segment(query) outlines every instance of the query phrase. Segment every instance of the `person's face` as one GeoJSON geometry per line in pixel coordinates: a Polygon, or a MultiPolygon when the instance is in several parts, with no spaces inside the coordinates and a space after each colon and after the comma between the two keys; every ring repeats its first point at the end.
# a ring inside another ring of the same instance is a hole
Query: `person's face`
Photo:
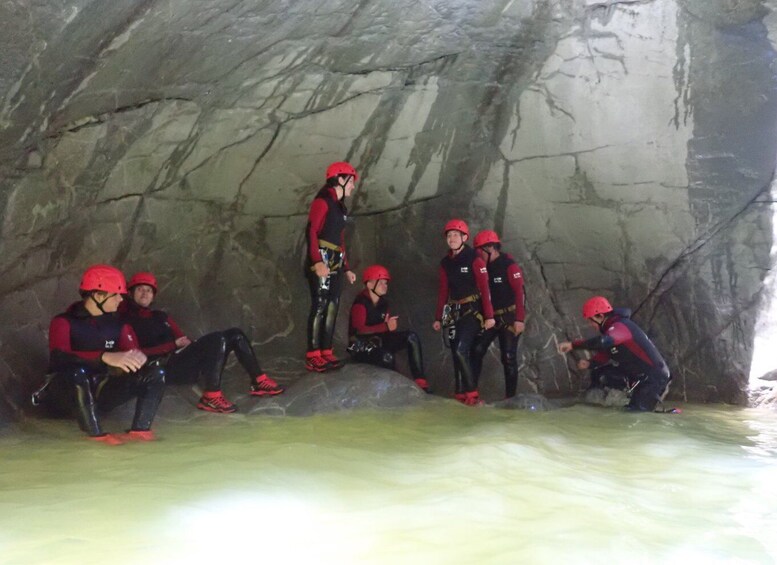
{"type": "Polygon", "coordinates": [[[140,284],[132,288],[132,298],[135,303],[142,307],[149,307],[153,301],[154,297],[154,289],[150,285],[140,284]]]}
{"type": "Polygon", "coordinates": [[[353,176],[349,176],[347,181],[343,188],[344,193],[344,197],[350,197],[351,194],[355,188],[355,181],[353,176]]]}
{"type": "Polygon", "coordinates": [[[449,230],[446,234],[446,239],[448,247],[452,250],[458,250],[466,241],[468,236],[457,230],[449,230]]]}
{"type": "Polygon", "coordinates": [[[375,287],[374,292],[380,296],[386,295],[388,290],[388,280],[384,279],[380,279],[375,283],[375,287]]]}
{"type": "Polygon", "coordinates": [[[119,306],[123,299],[122,294],[95,293],[95,297],[96,301],[102,301],[102,311],[106,313],[111,313],[116,312],[119,306]]]}
{"type": "Polygon", "coordinates": [[[596,330],[599,331],[601,326],[600,325],[604,318],[604,316],[602,315],[598,315],[593,317],[586,320],[591,327],[596,330]]]}

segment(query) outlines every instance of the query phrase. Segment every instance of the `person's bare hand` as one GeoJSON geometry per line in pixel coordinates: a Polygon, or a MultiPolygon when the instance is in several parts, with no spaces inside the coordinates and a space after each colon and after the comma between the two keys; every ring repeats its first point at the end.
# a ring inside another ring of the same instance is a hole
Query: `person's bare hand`
{"type": "Polygon", "coordinates": [[[328,266],[324,263],[319,261],[314,264],[315,274],[319,277],[326,277],[330,275],[330,270],[328,266]]]}
{"type": "Polygon", "coordinates": [[[572,343],[567,341],[563,342],[560,342],[557,347],[559,353],[563,354],[567,353],[572,350],[572,343]]]}
{"type": "Polygon", "coordinates": [[[349,270],[345,272],[345,274],[347,279],[350,284],[354,284],[356,280],[356,274],[352,271],[349,270]]]}
{"type": "Polygon", "coordinates": [[[492,328],[496,325],[495,319],[491,318],[485,320],[484,324],[484,328],[487,330],[492,328]]]}
{"type": "Polygon", "coordinates": [[[135,372],[141,368],[145,363],[147,359],[146,355],[141,351],[137,349],[127,351],[107,352],[102,354],[101,358],[104,363],[109,366],[118,368],[126,372],[135,372]]]}
{"type": "Polygon", "coordinates": [[[440,331],[442,326],[440,321],[435,321],[432,326],[434,330],[434,331],[438,332],[440,331]]]}
{"type": "Polygon", "coordinates": [[[192,343],[190,339],[186,336],[178,337],[175,341],[176,348],[182,348],[187,346],[191,344],[192,343]]]}
{"type": "Polygon", "coordinates": [[[396,331],[398,324],[397,319],[398,321],[398,316],[392,316],[386,315],[385,321],[388,327],[389,331],[396,331]]]}
{"type": "Polygon", "coordinates": [[[520,335],[524,332],[525,328],[525,323],[520,321],[516,321],[513,323],[513,327],[515,335],[520,335]]]}
{"type": "Polygon", "coordinates": [[[585,359],[580,359],[577,363],[577,368],[580,370],[585,370],[589,368],[590,364],[589,360],[585,359]]]}

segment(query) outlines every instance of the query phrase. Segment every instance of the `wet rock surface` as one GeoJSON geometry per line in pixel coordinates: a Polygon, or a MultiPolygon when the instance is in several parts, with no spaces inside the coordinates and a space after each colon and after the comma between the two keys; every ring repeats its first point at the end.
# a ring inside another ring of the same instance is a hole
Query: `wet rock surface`
{"type": "MultiPolygon", "coordinates": [[[[418,1],[400,0],[270,3],[257,0],[177,0],[129,2],[10,0],[0,5],[0,197],[2,216],[0,267],[0,374],[10,418],[25,408],[29,391],[46,372],[46,331],[50,318],[74,300],[80,272],[92,262],[110,262],[127,271],[153,270],[161,281],[159,300],[192,338],[223,327],[242,326],[267,360],[303,353],[309,293],[301,273],[304,229],[309,204],[328,162],[347,158],[361,171],[347,236],[354,269],[379,261],[392,269],[391,303],[403,326],[417,330],[424,343],[430,381],[445,396],[451,386],[449,357],[432,330],[438,261],[445,251],[439,228],[451,216],[467,218],[473,231],[495,228],[525,271],[530,312],[520,354],[526,394],[575,396],[583,378],[572,361],[554,353],[557,342],[586,332],[578,310],[585,297],[597,292],[636,310],[635,317],[666,355],[676,379],[672,394],[685,400],[745,403],[754,324],[769,259],[777,129],[773,2],[711,0],[572,2],[561,0],[418,1]]],[[[498,352],[487,359],[483,386],[489,398],[498,398],[501,385],[498,352]]],[[[345,290],[336,338],[339,349],[346,340],[346,310],[357,289],[345,290]]]]}

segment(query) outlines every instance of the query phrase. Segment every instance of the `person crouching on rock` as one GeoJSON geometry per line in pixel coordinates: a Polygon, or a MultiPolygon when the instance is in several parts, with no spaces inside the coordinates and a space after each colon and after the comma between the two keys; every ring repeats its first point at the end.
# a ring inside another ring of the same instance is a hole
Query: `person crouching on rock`
{"type": "Polygon", "coordinates": [[[430,392],[428,383],[424,377],[424,371],[422,349],[418,335],[412,331],[397,331],[398,317],[390,315],[387,295],[390,275],[387,269],[380,265],[373,265],[366,268],[363,274],[364,289],[355,299],[350,310],[349,343],[348,351],[355,361],[375,365],[395,371],[395,355],[402,349],[406,349],[411,373],[416,384],[426,392],[430,392]]]}
{"type": "Polygon", "coordinates": [[[451,344],[453,357],[455,380],[455,398],[466,405],[481,405],[472,360],[472,350],[474,341],[482,329],[488,330],[496,325],[491,302],[486,264],[466,242],[469,236],[469,228],[465,222],[459,219],[449,220],[443,229],[449,251],[440,263],[437,307],[433,329],[440,332],[442,325],[443,312],[447,308],[453,321],[455,334],[451,344]]]}
{"type": "Polygon", "coordinates": [[[309,214],[306,234],[308,251],[306,272],[311,296],[311,306],[307,329],[307,348],[305,368],[309,371],[322,372],[340,367],[343,363],[333,353],[333,339],[342,285],[342,273],[352,285],[357,277],[349,268],[344,241],[344,231],[347,219],[346,197],[351,195],[358,177],[356,170],[347,162],[336,162],[329,165],[326,172],[326,182],[313,200],[309,214]]]}
{"type": "MultiPolygon", "coordinates": [[[[627,409],[639,411],[653,411],[666,394],[671,378],[670,372],[666,363],[658,350],[641,328],[630,319],[630,309],[614,309],[606,298],[596,295],[584,303],[582,316],[601,334],[587,340],[579,339],[571,342],[567,341],[559,343],[557,350],[561,353],[582,349],[604,352],[628,384],[626,390],[631,395],[627,409]]],[[[601,354],[597,358],[597,365],[601,366],[604,360],[601,354]]],[[[578,368],[587,368],[587,364],[579,362],[578,368]]]]}
{"type": "Polygon", "coordinates": [[[525,301],[523,272],[520,267],[510,255],[501,251],[501,243],[497,233],[491,230],[485,230],[478,233],[474,240],[474,246],[479,256],[487,265],[490,291],[496,325],[485,331],[476,339],[473,350],[473,363],[475,379],[479,381],[483,360],[492,342],[498,337],[505,380],[506,399],[514,397],[517,391],[518,365],[517,353],[520,339],[525,327],[525,301]]]}
{"type": "Polygon", "coordinates": [[[129,281],[129,300],[121,305],[120,314],[125,321],[131,325],[137,335],[142,351],[152,359],[156,359],[166,368],[168,384],[183,384],[196,382],[202,374],[204,391],[197,405],[197,409],[217,413],[234,413],[238,407],[224,396],[222,390],[222,374],[228,355],[233,352],[250,379],[249,394],[256,396],[268,396],[280,394],[285,390],[266,375],[260,366],[250,341],[242,330],[235,328],[209,333],[194,341],[190,340],[171,317],[164,311],[150,309],[158,291],[157,278],[150,272],[138,272],[129,281]]]}
{"type": "Polygon", "coordinates": [[[125,276],[116,268],[106,265],[95,265],[88,268],[83,274],[79,288],[82,300],[71,305],[66,311],[51,320],[49,332],[50,370],[50,390],[46,391],[46,402],[52,401],[75,407],[79,424],[91,439],[111,445],[118,445],[127,440],[155,440],[151,427],[165,388],[165,370],[157,365],[148,363],[147,356],[140,350],[137,338],[131,327],[115,315],[126,289],[125,276]],[[124,403],[132,397],[137,397],[134,417],[130,430],[125,434],[107,434],[102,427],[96,411],[107,411],[124,403]]]}

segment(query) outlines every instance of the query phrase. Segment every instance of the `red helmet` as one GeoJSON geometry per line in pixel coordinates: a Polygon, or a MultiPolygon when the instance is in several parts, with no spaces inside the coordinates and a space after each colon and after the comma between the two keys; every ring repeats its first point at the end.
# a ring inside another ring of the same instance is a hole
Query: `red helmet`
{"type": "Polygon", "coordinates": [[[82,291],[100,291],[110,293],[126,294],[127,290],[125,278],[121,271],[112,266],[99,264],[91,266],[83,273],[79,289],[82,291]]]}
{"type": "Polygon", "coordinates": [[[158,288],[157,281],[155,277],[152,273],[148,272],[138,272],[132,276],[128,284],[128,288],[131,289],[136,286],[142,284],[147,285],[152,287],[155,293],[157,292],[158,288]]]}
{"type": "Polygon", "coordinates": [[[469,235],[469,229],[467,225],[463,220],[457,219],[452,219],[446,223],[443,233],[445,235],[448,231],[455,230],[459,231],[463,234],[469,235]]]}
{"type": "Polygon", "coordinates": [[[606,298],[599,296],[595,296],[586,301],[582,310],[583,317],[587,319],[600,314],[605,314],[613,311],[613,308],[606,298]]]}
{"type": "Polygon", "coordinates": [[[354,177],[354,181],[358,180],[358,174],[353,166],[346,162],[335,162],[330,164],[327,168],[326,173],[326,179],[334,177],[338,175],[350,175],[354,177]]]}
{"type": "Polygon", "coordinates": [[[493,244],[497,244],[501,243],[498,235],[495,231],[489,230],[483,230],[476,235],[474,241],[474,247],[478,248],[485,245],[493,244]]]}
{"type": "Polygon", "coordinates": [[[371,265],[364,270],[363,277],[363,282],[365,283],[371,280],[383,280],[381,279],[390,280],[391,278],[389,272],[386,268],[381,265],[371,265]]]}

